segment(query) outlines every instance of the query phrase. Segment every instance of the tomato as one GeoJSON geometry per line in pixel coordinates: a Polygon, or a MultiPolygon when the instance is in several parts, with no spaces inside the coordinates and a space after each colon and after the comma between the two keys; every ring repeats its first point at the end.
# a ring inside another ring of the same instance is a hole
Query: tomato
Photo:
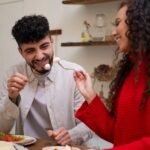
{"type": "Polygon", "coordinates": [[[22,137],[18,137],[14,140],[17,141],[23,140],[23,138],[22,137]]]}
{"type": "Polygon", "coordinates": [[[13,136],[7,135],[5,136],[4,137],[4,141],[6,141],[10,142],[14,141],[12,137],[13,136]]]}
{"type": "Polygon", "coordinates": [[[23,136],[19,136],[11,134],[7,134],[0,131],[0,140],[2,141],[6,141],[10,142],[15,141],[19,141],[24,139],[23,136]]]}

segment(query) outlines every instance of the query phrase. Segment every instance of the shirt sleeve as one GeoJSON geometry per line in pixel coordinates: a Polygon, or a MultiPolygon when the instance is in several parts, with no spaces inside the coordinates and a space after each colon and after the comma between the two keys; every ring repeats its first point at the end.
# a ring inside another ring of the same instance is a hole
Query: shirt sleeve
{"type": "Polygon", "coordinates": [[[102,102],[98,96],[97,95],[89,105],[87,102],[84,102],[83,104],[76,113],[76,117],[83,122],[98,135],[108,141],[113,143],[114,131],[114,125],[115,121],[114,118],[106,108],[104,104],[102,102]]]}
{"type": "MultiPolygon", "coordinates": [[[[73,128],[69,130],[69,133],[73,142],[77,144],[81,144],[85,142],[91,138],[92,138],[92,134],[93,136],[92,132],[86,125],[76,118],[75,117],[76,126],[73,128]]],[[[76,87],[74,95],[74,112],[76,112],[83,103],[84,102],[84,98],[81,95],[78,89],[76,87]]]]}
{"type": "Polygon", "coordinates": [[[2,80],[1,79],[0,86],[0,130],[3,132],[9,133],[13,126],[15,121],[17,118],[19,114],[19,110],[16,104],[15,104],[9,99],[7,89],[7,81],[9,77],[10,73],[6,73],[6,74],[2,80]]]}
{"type": "Polygon", "coordinates": [[[107,149],[103,149],[106,150],[128,150],[126,149],[133,150],[149,150],[150,148],[150,137],[145,137],[141,139],[130,143],[118,146],[117,146],[113,148],[107,149]]]}
{"type": "Polygon", "coordinates": [[[10,102],[8,101],[5,105],[1,105],[0,103],[0,108],[3,107],[3,109],[1,109],[0,114],[0,121],[1,119],[0,127],[0,131],[7,133],[9,133],[13,126],[15,121],[17,118],[19,114],[19,110],[15,104],[10,101],[10,102]]]}

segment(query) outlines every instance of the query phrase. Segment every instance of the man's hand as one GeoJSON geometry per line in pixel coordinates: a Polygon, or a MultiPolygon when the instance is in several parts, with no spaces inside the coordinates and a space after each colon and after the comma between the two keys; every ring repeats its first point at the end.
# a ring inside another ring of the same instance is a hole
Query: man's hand
{"type": "Polygon", "coordinates": [[[64,129],[66,128],[60,127],[62,128],[59,128],[55,130],[51,131],[53,130],[49,130],[47,131],[48,135],[49,136],[54,138],[58,144],[62,145],[66,145],[71,144],[71,138],[69,134],[68,130],[64,129]]]}
{"type": "Polygon", "coordinates": [[[19,73],[15,73],[15,74],[11,76],[9,80],[7,81],[8,95],[11,100],[15,103],[16,101],[16,99],[22,89],[24,88],[28,81],[27,77],[19,73]]]}

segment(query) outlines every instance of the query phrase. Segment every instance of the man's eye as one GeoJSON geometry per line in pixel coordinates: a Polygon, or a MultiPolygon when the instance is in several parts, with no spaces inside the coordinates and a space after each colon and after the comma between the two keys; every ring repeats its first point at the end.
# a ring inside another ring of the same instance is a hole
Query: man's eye
{"type": "Polygon", "coordinates": [[[26,53],[28,54],[33,53],[33,50],[27,50],[26,53]]]}
{"type": "Polygon", "coordinates": [[[50,46],[48,45],[44,45],[43,44],[42,49],[46,49],[50,46]]]}

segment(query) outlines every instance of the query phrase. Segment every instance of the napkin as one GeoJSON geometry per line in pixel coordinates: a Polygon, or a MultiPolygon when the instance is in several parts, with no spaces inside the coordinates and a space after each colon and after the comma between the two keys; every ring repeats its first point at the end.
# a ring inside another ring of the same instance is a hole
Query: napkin
{"type": "Polygon", "coordinates": [[[0,149],[3,150],[28,150],[28,149],[23,147],[23,146],[16,144],[12,142],[10,142],[0,141],[0,149]]]}

